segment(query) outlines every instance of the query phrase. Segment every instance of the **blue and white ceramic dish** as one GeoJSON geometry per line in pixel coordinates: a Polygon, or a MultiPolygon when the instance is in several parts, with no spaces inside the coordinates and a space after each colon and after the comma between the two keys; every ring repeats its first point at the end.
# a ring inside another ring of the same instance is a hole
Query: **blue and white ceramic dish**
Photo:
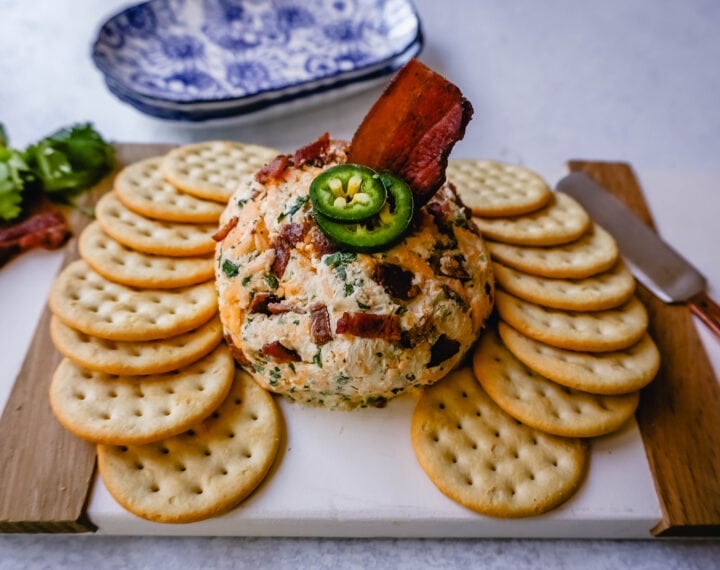
{"type": "Polygon", "coordinates": [[[262,108],[345,86],[352,82],[367,83],[381,76],[390,74],[423,48],[419,18],[409,0],[152,0],[127,9],[111,18],[102,27],[93,48],[93,61],[102,72],[111,91],[123,100],[152,115],[183,120],[203,120],[204,115],[218,116],[252,112],[262,108]]]}

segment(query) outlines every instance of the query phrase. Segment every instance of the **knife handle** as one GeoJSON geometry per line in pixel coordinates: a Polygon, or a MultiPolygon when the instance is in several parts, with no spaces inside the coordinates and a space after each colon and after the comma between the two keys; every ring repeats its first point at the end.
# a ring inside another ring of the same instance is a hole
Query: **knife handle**
{"type": "Polygon", "coordinates": [[[689,299],[689,307],[694,314],[703,321],[706,326],[714,333],[716,337],[720,340],[720,308],[705,292],[701,292],[689,299]]]}

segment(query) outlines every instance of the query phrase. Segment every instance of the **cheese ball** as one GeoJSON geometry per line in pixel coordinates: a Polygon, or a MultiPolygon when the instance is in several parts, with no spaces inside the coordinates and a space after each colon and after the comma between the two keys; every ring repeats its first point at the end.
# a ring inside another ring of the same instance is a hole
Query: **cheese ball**
{"type": "Polygon", "coordinates": [[[458,365],[481,331],[493,305],[494,287],[490,258],[479,232],[451,186],[446,183],[426,205],[416,211],[411,226],[401,240],[384,251],[357,254],[333,244],[316,225],[308,192],[313,179],[331,166],[346,163],[346,143],[333,142],[325,153],[306,162],[289,159],[287,166],[273,177],[256,175],[235,192],[221,218],[216,255],[216,280],[221,318],[227,339],[237,359],[262,386],[293,401],[331,408],[348,408],[383,405],[388,399],[437,381],[458,365]]]}

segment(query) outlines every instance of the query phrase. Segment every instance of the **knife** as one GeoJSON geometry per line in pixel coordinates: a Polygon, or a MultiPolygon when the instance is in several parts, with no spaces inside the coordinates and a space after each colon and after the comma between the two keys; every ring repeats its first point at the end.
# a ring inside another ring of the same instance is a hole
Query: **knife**
{"type": "Polygon", "coordinates": [[[557,191],[566,193],[579,202],[594,220],[615,238],[626,261],[639,281],[665,303],[685,303],[714,333],[720,340],[720,308],[706,293],[706,278],[682,256],[664,241],[641,220],[625,207],[623,203],[584,173],[576,172],[565,176],[557,185],[557,191]]]}

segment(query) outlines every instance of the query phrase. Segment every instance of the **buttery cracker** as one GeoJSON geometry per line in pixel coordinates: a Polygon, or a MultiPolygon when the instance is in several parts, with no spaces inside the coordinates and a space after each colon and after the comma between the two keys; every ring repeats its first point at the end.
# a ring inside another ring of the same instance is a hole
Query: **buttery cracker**
{"type": "Polygon", "coordinates": [[[522,166],[487,160],[452,160],[448,162],[447,179],[454,184],[460,197],[475,215],[485,217],[511,216],[529,213],[543,207],[552,198],[552,191],[540,175],[522,166]]]}
{"type": "Polygon", "coordinates": [[[524,364],[547,378],[570,388],[598,394],[623,394],[639,390],[652,381],[659,369],[660,357],[658,349],[647,333],[636,344],[619,351],[599,353],[580,352],[556,348],[527,337],[501,321],[498,326],[501,338],[508,349],[524,364]]]}
{"type": "Polygon", "coordinates": [[[103,231],[99,223],[95,221],[88,225],[81,234],[78,243],[78,247],[81,257],[98,273],[107,279],[127,286],[159,289],[183,287],[204,282],[212,279],[214,275],[214,260],[212,255],[189,257],[175,257],[145,254],[131,249],[112,238],[103,231]]]}
{"type": "Polygon", "coordinates": [[[591,220],[583,208],[572,198],[566,194],[558,193],[553,193],[547,205],[536,211],[520,216],[491,218],[473,217],[474,221],[484,236],[492,240],[510,244],[533,246],[552,246],[571,242],[577,239],[587,231],[591,224],[591,220]]]}
{"type": "Polygon", "coordinates": [[[186,192],[200,198],[226,203],[242,182],[255,173],[279,154],[276,150],[262,146],[223,141],[208,141],[179,147],[167,154],[163,160],[162,170],[166,179],[172,184],[186,192]]]}
{"type": "Polygon", "coordinates": [[[220,203],[201,199],[181,191],[165,180],[160,167],[162,158],[156,157],[134,163],[124,168],[115,178],[114,187],[117,197],[126,207],[142,216],[160,220],[191,223],[213,223],[217,222],[224,208],[220,203]]]}
{"type": "Polygon", "coordinates": [[[636,410],[639,399],[638,392],[612,396],[591,394],[556,384],[526,366],[509,351],[495,332],[491,331],[484,334],[473,354],[473,367],[476,377],[486,392],[501,409],[527,426],[555,435],[569,437],[591,437],[603,435],[616,430],[630,418],[636,410]]]}
{"type": "Polygon", "coordinates": [[[496,406],[479,385],[469,367],[452,372],[442,380],[425,390],[414,411],[411,426],[412,445],[420,465],[436,486],[451,499],[476,512],[497,517],[521,517],[541,514],[553,508],[569,498],[580,485],[588,459],[588,449],[582,440],[552,436],[519,423],[496,406]]]}
{"type": "Polygon", "coordinates": [[[226,397],[233,381],[234,362],[226,345],[220,345],[215,351],[190,366],[167,374],[144,376],[117,376],[92,371],[78,366],[68,359],[63,360],[54,374],[50,389],[50,403],[55,415],[63,426],[77,436],[92,442],[122,445],[148,443],[181,433],[210,415],[226,397]]]}
{"type": "Polygon", "coordinates": [[[525,335],[550,345],[571,350],[597,352],[617,351],[627,348],[638,342],[645,333],[648,323],[647,313],[641,302],[634,297],[619,307],[602,311],[586,312],[565,311],[543,307],[520,299],[502,291],[496,291],[496,306],[501,319],[525,335]]]}
{"type": "Polygon", "coordinates": [[[51,338],[58,351],[78,365],[90,370],[119,375],[139,375],[158,374],[173,371],[191,364],[208,354],[221,342],[223,335],[222,326],[217,316],[194,330],[172,337],[150,341],[114,341],[91,336],[66,325],[53,315],[50,325],[51,338]]]}
{"type": "Polygon", "coordinates": [[[281,416],[272,397],[258,386],[247,373],[238,370],[230,392],[218,410],[203,422],[182,434],[153,444],[138,446],[98,446],[98,465],[100,474],[111,495],[127,510],[148,520],[164,523],[189,523],[221,514],[233,508],[252,492],[268,474],[278,451],[282,428],[281,416]]]}
{"type": "Polygon", "coordinates": [[[78,260],[67,266],[56,279],[52,286],[49,298],[50,310],[67,325],[89,335],[112,340],[128,341],[153,340],[178,335],[194,329],[207,322],[217,311],[217,294],[213,283],[209,282],[190,287],[168,290],[148,290],[131,288],[109,281],[91,269],[84,260],[78,260]]]}
{"type": "Polygon", "coordinates": [[[145,253],[170,256],[197,256],[212,253],[215,247],[215,242],[211,237],[217,229],[216,224],[191,224],[153,220],[142,216],[130,210],[121,203],[113,191],[100,198],[96,206],[97,219],[104,232],[129,248],[145,253]]]}

